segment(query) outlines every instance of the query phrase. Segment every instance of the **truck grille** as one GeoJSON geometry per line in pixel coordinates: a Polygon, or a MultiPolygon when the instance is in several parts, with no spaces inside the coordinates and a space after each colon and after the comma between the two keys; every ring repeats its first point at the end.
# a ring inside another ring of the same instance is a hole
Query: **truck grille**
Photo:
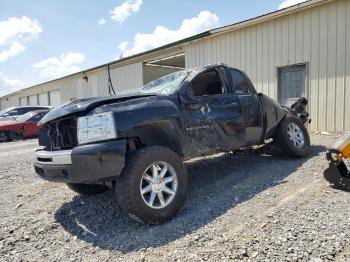
{"type": "Polygon", "coordinates": [[[78,145],[77,136],[77,122],[76,118],[71,118],[58,121],[45,125],[40,128],[39,137],[39,145],[44,146],[46,150],[51,151],[57,151],[62,150],[71,149],[78,145]]]}

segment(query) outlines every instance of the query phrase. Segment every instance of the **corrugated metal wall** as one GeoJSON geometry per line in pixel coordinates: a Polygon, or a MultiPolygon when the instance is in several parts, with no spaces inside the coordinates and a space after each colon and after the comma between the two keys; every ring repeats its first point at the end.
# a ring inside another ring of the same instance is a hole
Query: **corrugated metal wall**
{"type": "Polygon", "coordinates": [[[250,77],[258,90],[276,99],[278,90],[277,71],[278,67],[302,63],[306,63],[308,74],[306,86],[307,96],[310,102],[309,109],[312,119],[311,130],[320,130],[337,131],[350,130],[350,110],[346,110],[350,103],[350,1],[344,0],[338,0],[321,6],[306,10],[242,29],[193,42],[186,46],[186,67],[194,67],[214,63],[222,62],[244,70],[250,77]]]}
{"type": "MultiPolygon", "coordinates": [[[[242,29],[229,31],[206,38],[201,39],[167,49],[148,54],[135,60],[129,60],[130,64],[118,65],[118,62],[111,67],[111,78],[117,94],[129,93],[142,85],[147,78],[143,68],[143,62],[151,61],[158,57],[185,52],[186,60],[186,67],[195,67],[215,63],[222,62],[244,70],[250,77],[258,90],[276,99],[278,95],[278,68],[296,64],[306,64],[307,71],[306,88],[306,93],[309,100],[309,110],[312,119],[311,130],[320,130],[337,131],[350,130],[350,110],[346,110],[350,103],[350,0],[336,0],[288,15],[284,14],[269,21],[248,26],[242,29]]],[[[26,103],[28,96],[46,93],[53,90],[61,90],[61,104],[73,99],[93,96],[108,95],[108,80],[107,67],[86,73],[88,81],[83,80],[83,73],[63,79],[30,88],[1,99],[1,108],[19,104],[20,98],[26,103]]]]}
{"type": "Polygon", "coordinates": [[[140,63],[136,63],[127,65],[121,67],[113,68],[110,71],[111,77],[115,92],[118,94],[123,94],[132,92],[134,90],[139,87],[143,85],[143,74],[142,69],[143,65],[142,62],[138,62],[140,63]]]}
{"type": "MultiPolygon", "coordinates": [[[[47,98],[44,102],[44,97],[48,98],[50,92],[60,91],[60,95],[56,95],[53,102],[50,104],[55,106],[75,99],[98,96],[103,96],[108,95],[108,73],[107,68],[102,68],[102,69],[90,72],[51,82],[39,85],[32,88],[26,89],[14,95],[1,99],[1,108],[21,105],[27,105],[28,100],[32,103],[37,100],[38,94],[40,104],[49,102],[47,98]],[[83,80],[83,76],[87,76],[88,81],[83,80]]],[[[141,62],[131,64],[112,68],[110,70],[111,79],[115,90],[117,94],[123,94],[128,93],[143,85],[143,81],[142,62],[141,62]]]]}

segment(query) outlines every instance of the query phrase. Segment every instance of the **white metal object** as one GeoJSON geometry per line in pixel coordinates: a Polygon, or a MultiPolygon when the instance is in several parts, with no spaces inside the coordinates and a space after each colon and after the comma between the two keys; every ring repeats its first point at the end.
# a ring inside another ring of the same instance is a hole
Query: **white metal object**
{"type": "Polygon", "coordinates": [[[161,161],[152,164],[148,167],[147,167],[142,176],[140,184],[140,191],[142,198],[146,205],[154,209],[160,209],[164,208],[170,204],[173,200],[175,196],[177,191],[178,179],[175,171],[171,165],[167,163],[161,161]]]}
{"type": "Polygon", "coordinates": [[[52,151],[48,151],[40,150],[35,152],[35,162],[39,164],[52,165],[67,165],[72,164],[71,156],[72,150],[52,151]]]}
{"type": "Polygon", "coordinates": [[[304,142],[305,142],[303,131],[301,130],[299,126],[294,123],[289,123],[287,129],[287,131],[289,138],[292,142],[294,146],[300,149],[301,148],[304,146],[304,142]]]}

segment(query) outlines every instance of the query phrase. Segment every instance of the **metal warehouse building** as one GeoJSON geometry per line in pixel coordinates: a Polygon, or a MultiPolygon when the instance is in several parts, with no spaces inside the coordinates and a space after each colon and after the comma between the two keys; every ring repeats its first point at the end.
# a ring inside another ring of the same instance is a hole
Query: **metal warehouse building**
{"type": "Polygon", "coordinates": [[[300,96],[306,96],[309,100],[309,110],[312,120],[310,130],[342,131],[350,129],[350,0],[312,0],[302,4],[231,25],[208,31],[198,35],[149,51],[116,61],[45,83],[34,86],[8,95],[1,98],[1,108],[17,105],[48,104],[55,106],[74,99],[109,94],[108,79],[108,67],[114,88],[117,94],[124,94],[132,91],[144,84],[166,74],[185,68],[196,67],[214,63],[224,63],[241,69],[247,73],[258,90],[276,99],[285,104],[300,96]]]}

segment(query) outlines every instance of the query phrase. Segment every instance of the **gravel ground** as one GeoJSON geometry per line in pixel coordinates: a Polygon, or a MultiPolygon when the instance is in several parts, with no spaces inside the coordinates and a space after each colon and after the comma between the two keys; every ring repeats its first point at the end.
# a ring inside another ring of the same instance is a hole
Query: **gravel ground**
{"type": "Polygon", "coordinates": [[[317,261],[333,260],[338,261],[350,261],[350,193],[331,188],[323,178],[322,173],[327,165],[324,152],[326,145],[330,145],[340,134],[322,135],[313,134],[311,138],[313,146],[310,156],[304,159],[288,159],[278,155],[238,154],[228,154],[189,162],[187,165],[190,176],[190,189],[186,204],[177,217],[171,221],[157,226],[149,226],[138,224],[129,218],[118,208],[114,194],[110,192],[93,197],[82,197],[70,191],[65,185],[46,182],[36,177],[32,166],[34,150],[38,147],[35,140],[0,144],[0,261],[158,261],[173,260],[188,261],[211,260],[290,261],[298,260],[317,261]]]}

